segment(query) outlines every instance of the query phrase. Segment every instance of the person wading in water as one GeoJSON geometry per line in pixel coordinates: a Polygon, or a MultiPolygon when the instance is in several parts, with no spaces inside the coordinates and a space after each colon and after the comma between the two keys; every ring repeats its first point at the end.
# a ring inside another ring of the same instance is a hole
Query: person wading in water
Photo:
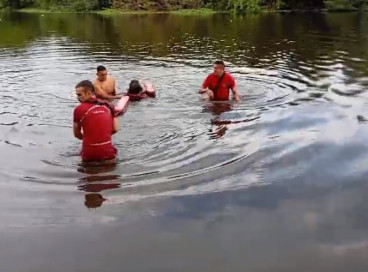
{"type": "Polygon", "coordinates": [[[206,77],[202,85],[202,90],[201,88],[200,93],[207,93],[210,100],[217,101],[224,101],[229,100],[230,89],[232,90],[233,96],[233,100],[239,101],[239,96],[238,92],[236,88],[236,84],[235,80],[231,74],[225,71],[225,65],[223,61],[216,61],[214,64],[214,72],[206,77]]]}
{"type": "Polygon", "coordinates": [[[85,80],[78,83],[75,88],[76,94],[80,104],[74,110],[73,126],[74,136],[83,141],[81,155],[83,163],[95,163],[99,164],[106,163],[111,163],[115,160],[117,152],[116,148],[112,144],[112,135],[118,131],[118,120],[112,105],[105,101],[97,99],[95,96],[95,89],[91,81],[85,80]]]}

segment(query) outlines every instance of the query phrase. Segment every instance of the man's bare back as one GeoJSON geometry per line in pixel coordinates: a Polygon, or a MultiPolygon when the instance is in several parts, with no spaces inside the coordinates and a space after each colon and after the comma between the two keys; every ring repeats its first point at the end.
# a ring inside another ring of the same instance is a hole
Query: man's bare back
{"type": "Polygon", "coordinates": [[[115,78],[107,74],[107,71],[105,67],[101,66],[100,65],[97,69],[97,77],[94,82],[93,84],[95,88],[95,92],[97,96],[98,97],[104,99],[114,99],[116,94],[115,85],[115,78]]]}

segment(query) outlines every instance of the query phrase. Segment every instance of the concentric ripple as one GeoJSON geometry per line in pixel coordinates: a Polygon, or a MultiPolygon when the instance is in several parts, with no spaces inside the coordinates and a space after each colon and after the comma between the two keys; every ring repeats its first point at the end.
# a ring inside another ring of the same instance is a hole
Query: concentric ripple
{"type": "MultiPolygon", "coordinates": [[[[255,36],[242,36],[241,31],[247,26],[238,18],[235,29],[239,35],[223,32],[217,33],[210,30],[205,34],[185,28],[181,36],[169,31],[161,39],[131,36],[130,39],[112,40],[108,35],[97,39],[69,32],[51,30],[30,41],[21,49],[4,46],[0,51],[1,68],[0,79],[1,95],[0,128],[2,153],[0,173],[8,179],[17,181],[15,186],[40,190],[101,192],[113,198],[129,195],[129,199],[156,198],[173,195],[196,194],[233,190],[272,183],[273,178],[279,180],[287,175],[289,168],[273,170],[274,165],[287,160],[298,165],[293,175],[306,176],[305,168],[312,163],[306,150],[316,148],[322,143],[342,140],[331,132],[343,127],[342,122],[356,123],[356,115],[364,119],[365,89],[368,84],[365,68],[367,60],[352,53],[348,47],[360,40],[352,28],[348,32],[352,34],[342,38],[337,34],[328,34],[313,30],[302,36],[292,32],[287,37],[271,36],[259,41],[254,40],[255,36]],[[71,123],[73,110],[77,103],[73,94],[74,84],[83,79],[93,79],[95,66],[103,63],[117,79],[119,89],[124,90],[132,78],[152,81],[158,87],[158,98],[131,104],[127,113],[119,119],[121,130],[113,139],[119,151],[118,163],[114,166],[86,169],[79,165],[79,142],[72,137],[71,123]],[[236,77],[241,102],[206,102],[197,93],[215,58],[225,59],[230,72],[236,77]],[[313,50],[310,40],[318,43],[321,52],[313,50]],[[335,42],[343,42],[344,48],[332,48],[335,42]],[[298,162],[290,158],[301,158],[298,162]]],[[[110,22],[115,33],[128,30],[119,22],[121,18],[110,22]]],[[[348,133],[352,138],[361,128],[355,127],[348,133]]]]}

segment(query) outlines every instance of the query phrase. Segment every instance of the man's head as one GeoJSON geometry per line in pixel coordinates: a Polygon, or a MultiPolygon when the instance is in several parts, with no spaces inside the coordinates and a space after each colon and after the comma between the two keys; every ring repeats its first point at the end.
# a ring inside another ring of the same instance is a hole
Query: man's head
{"type": "Polygon", "coordinates": [[[77,84],[75,88],[76,90],[76,94],[79,101],[82,102],[86,101],[90,99],[94,96],[95,90],[95,89],[91,81],[87,80],[83,80],[77,84]]]}
{"type": "Polygon", "coordinates": [[[217,76],[221,76],[224,73],[225,69],[225,63],[223,61],[219,60],[217,61],[215,61],[214,66],[214,74],[219,75],[217,76]]]}
{"type": "Polygon", "coordinates": [[[100,65],[102,66],[98,66],[97,69],[97,79],[101,82],[105,81],[107,78],[107,74],[108,74],[107,70],[104,66],[100,65]]]}
{"type": "Polygon", "coordinates": [[[129,85],[128,94],[138,94],[142,92],[143,90],[143,89],[138,80],[132,80],[129,85]]]}

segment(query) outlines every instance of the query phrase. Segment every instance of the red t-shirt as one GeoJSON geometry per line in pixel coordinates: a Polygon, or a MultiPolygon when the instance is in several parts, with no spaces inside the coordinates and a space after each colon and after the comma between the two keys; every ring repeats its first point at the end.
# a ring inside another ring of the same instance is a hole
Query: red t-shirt
{"type": "Polygon", "coordinates": [[[80,123],[83,131],[83,145],[81,155],[84,160],[100,160],[115,158],[116,151],[111,142],[111,137],[113,129],[113,116],[110,110],[107,106],[87,102],[83,102],[74,109],[74,122],[80,123]]]}
{"type": "MultiPolygon", "coordinates": [[[[229,73],[225,73],[225,74],[217,90],[214,94],[214,100],[229,100],[229,93],[230,89],[234,89],[236,84],[234,79],[229,73]]],[[[217,85],[219,81],[220,77],[213,73],[209,75],[208,75],[204,82],[203,83],[202,87],[205,88],[209,87],[208,88],[212,90],[214,90],[217,85]]]]}

